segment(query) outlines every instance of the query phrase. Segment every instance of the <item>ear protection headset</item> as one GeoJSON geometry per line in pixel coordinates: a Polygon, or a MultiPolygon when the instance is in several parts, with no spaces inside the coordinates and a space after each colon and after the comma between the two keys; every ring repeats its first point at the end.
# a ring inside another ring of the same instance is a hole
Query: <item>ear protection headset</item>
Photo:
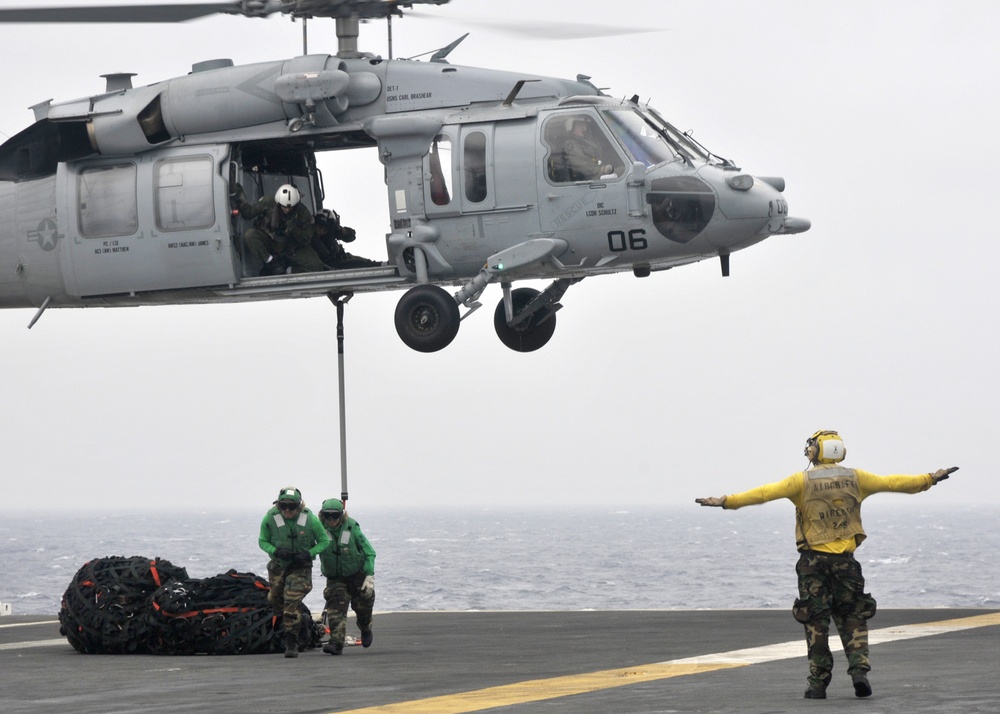
{"type": "Polygon", "coordinates": [[[843,441],[836,431],[826,430],[816,431],[808,440],[807,438],[805,453],[809,458],[810,447],[816,447],[810,461],[819,464],[829,464],[842,462],[846,456],[846,448],[843,441]]]}

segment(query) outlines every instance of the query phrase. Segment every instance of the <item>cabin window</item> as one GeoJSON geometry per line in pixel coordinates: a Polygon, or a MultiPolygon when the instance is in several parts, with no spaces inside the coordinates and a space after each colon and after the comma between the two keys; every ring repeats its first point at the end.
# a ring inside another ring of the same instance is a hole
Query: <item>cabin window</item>
{"type": "Polygon", "coordinates": [[[463,166],[465,186],[465,195],[467,200],[473,203],[479,203],[485,200],[487,196],[486,158],[486,135],[480,131],[473,131],[466,136],[464,142],[463,166]]]}
{"type": "Polygon", "coordinates": [[[90,238],[133,235],[138,229],[137,190],[137,174],[135,164],[105,165],[87,168],[80,171],[77,182],[78,202],[78,222],[81,236],[90,238]]]}
{"type": "Polygon", "coordinates": [[[450,204],[452,194],[451,183],[452,151],[450,138],[439,134],[432,143],[429,156],[430,180],[431,197],[434,205],[443,206],[450,204]]]}
{"type": "Polygon", "coordinates": [[[155,194],[156,224],[161,231],[182,231],[208,228],[215,224],[215,216],[212,177],[213,162],[210,156],[165,160],[156,165],[154,190],[155,194]]]}

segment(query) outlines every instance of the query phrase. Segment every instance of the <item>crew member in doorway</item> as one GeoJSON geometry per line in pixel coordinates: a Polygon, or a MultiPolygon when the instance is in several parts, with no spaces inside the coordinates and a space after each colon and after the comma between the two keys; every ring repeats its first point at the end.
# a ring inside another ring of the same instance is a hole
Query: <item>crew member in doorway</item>
{"type": "Polygon", "coordinates": [[[866,537],[861,520],[861,501],[875,493],[889,491],[912,493],[924,491],[948,478],[959,467],[952,467],[925,474],[880,476],[859,469],[845,468],[838,464],[847,456],[844,442],[835,431],[816,431],[806,442],[804,453],[810,463],[809,467],[780,481],[732,495],[695,499],[700,505],[734,509],[784,498],[790,499],[796,508],[796,543],[800,556],[796,567],[799,595],[793,606],[793,617],[804,625],[810,673],[805,699],[824,699],[832,677],[833,659],[828,642],[830,618],[834,620],[848,660],[848,670],[857,697],[871,696],[872,690],[866,674],[870,669],[867,621],[876,613],[876,602],[870,594],[864,592],[865,584],[860,565],[854,557],[854,551],[866,537]]]}
{"type": "Polygon", "coordinates": [[[323,651],[332,655],[342,654],[346,636],[346,618],[349,604],[355,613],[363,647],[370,647],[373,640],[372,617],[375,598],[374,579],[374,567],[376,552],[356,521],[346,514],[344,502],[336,498],[324,500],[320,513],[320,518],[332,542],[331,547],[320,555],[322,572],[326,577],[324,618],[330,631],[329,641],[323,646],[323,651]]]}
{"type": "Polygon", "coordinates": [[[274,196],[264,196],[255,204],[248,203],[242,188],[238,186],[234,196],[234,202],[242,217],[253,221],[254,226],[244,232],[243,239],[247,249],[261,264],[260,275],[274,275],[284,273],[318,272],[327,269],[313,247],[315,228],[312,213],[302,202],[299,190],[293,184],[284,184],[278,188],[274,196]]]}
{"type": "Polygon", "coordinates": [[[331,209],[325,209],[314,216],[315,226],[315,237],[313,243],[315,251],[326,266],[334,270],[368,267],[380,267],[380,262],[352,255],[345,250],[342,243],[354,242],[357,234],[353,228],[342,226],[339,215],[331,209]]]}
{"type": "Polygon", "coordinates": [[[312,589],[312,566],[314,557],[330,547],[330,536],[312,511],[305,507],[300,491],[293,487],[282,488],[272,508],[267,511],[260,526],[259,545],[270,557],[267,567],[270,587],[268,599],[276,617],[280,617],[283,624],[285,643],[285,657],[298,657],[298,638],[302,625],[302,601],[312,589]]]}

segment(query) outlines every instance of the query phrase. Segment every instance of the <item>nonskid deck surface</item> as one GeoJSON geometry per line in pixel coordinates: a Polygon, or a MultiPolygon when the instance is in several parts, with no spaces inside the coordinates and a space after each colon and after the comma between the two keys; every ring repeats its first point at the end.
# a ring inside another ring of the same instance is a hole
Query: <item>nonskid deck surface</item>
{"type": "MultiPolygon", "coordinates": [[[[57,618],[13,616],[0,619],[0,695],[4,713],[87,712],[380,712],[434,714],[477,712],[580,714],[590,712],[802,712],[807,708],[837,706],[864,707],[865,712],[1000,712],[1000,685],[996,673],[1000,610],[881,610],[871,623],[873,697],[856,699],[840,652],[826,702],[802,700],[807,668],[802,630],[788,612],[773,610],[729,611],[417,612],[376,614],[372,648],[348,647],[339,658],[311,649],[292,660],[276,655],[163,657],[148,655],[80,655],[59,635],[57,618]]],[[[351,620],[348,634],[357,634],[351,620]]]]}

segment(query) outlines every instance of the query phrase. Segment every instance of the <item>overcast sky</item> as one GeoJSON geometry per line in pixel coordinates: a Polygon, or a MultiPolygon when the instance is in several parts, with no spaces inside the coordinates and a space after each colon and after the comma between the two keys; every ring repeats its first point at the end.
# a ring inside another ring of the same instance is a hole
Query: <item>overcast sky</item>
{"type": "MultiPolygon", "coordinates": [[[[997,130],[1000,5],[994,2],[772,2],[457,0],[394,24],[397,57],[429,52],[471,31],[450,62],[571,78],[582,72],[615,97],[639,94],[681,129],[753,174],[785,177],[790,213],[813,221],[808,233],[771,239],[732,256],[732,276],[723,280],[716,260],[636,279],[631,274],[587,279],[566,292],[553,341],[537,353],[516,354],[499,343],[491,321],[500,288],[490,287],[450,348],[434,354],[418,354],[400,343],[392,323],[399,292],[356,296],[346,308],[349,489],[353,507],[536,504],[674,505],[775,481],[804,467],[803,442],[815,429],[839,429],[849,450],[847,464],[878,473],[919,473],[957,464],[962,469],[920,504],[1000,503],[995,454],[1000,346],[997,291],[1000,134],[997,130]],[[654,33],[581,40],[529,40],[489,26],[513,18],[661,28],[654,33]]],[[[340,493],[335,311],[325,298],[264,304],[48,311],[30,332],[31,310],[0,310],[3,477],[10,498],[37,497],[57,508],[267,507],[283,485],[298,485],[312,505],[340,493]]],[[[301,52],[301,26],[285,20],[220,17],[171,26],[0,26],[4,73],[0,131],[9,138],[33,122],[29,106],[49,98],[61,101],[103,92],[103,73],[135,71],[137,86],[187,73],[196,61],[228,56],[238,64],[291,57],[301,52]]],[[[360,234],[351,251],[384,260],[388,214],[381,167],[372,154],[364,161],[324,164],[331,203],[360,234]]],[[[332,22],[311,21],[310,51],[336,53],[332,22]]],[[[386,55],[385,28],[363,25],[361,48],[386,55]]]]}

